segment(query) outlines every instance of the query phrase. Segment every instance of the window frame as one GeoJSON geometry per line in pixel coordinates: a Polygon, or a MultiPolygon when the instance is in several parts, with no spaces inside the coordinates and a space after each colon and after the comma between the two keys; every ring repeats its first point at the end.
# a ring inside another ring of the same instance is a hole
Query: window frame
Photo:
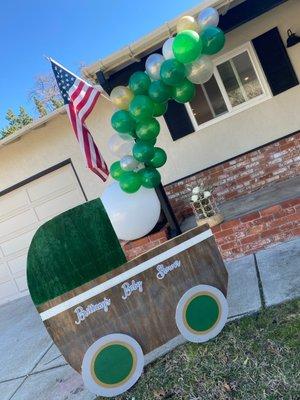
{"type": "MultiPolygon", "coordinates": [[[[195,132],[203,129],[248,109],[273,97],[268,83],[261,65],[251,42],[248,42],[218,57],[213,58],[212,60],[214,64],[214,74],[215,78],[228,110],[227,112],[199,125],[193,113],[192,108],[189,102],[184,104],[191,120],[195,132]],[[239,105],[232,107],[224,85],[220,75],[217,69],[217,66],[225,62],[230,60],[234,57],[246,51],[247,52],[262,89],[263,93],[262,94],[239,105]]],[[[204,86],[202,86],[210,108],[212,107],[206,94],[204,86]]]]}

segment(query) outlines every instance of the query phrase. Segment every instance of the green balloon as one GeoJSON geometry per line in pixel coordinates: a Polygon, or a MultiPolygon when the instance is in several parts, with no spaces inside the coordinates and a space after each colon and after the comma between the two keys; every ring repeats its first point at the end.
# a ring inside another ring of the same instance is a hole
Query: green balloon
{"type": "Polygon", "coordinates": [[[157,81],[152,82],[149,88],[148,92],[149,96],[154,102],[158,103],[162,103],[166,102],[170,99],[171,95],[171,87],[164,84],[161,80],[157,80],[157,81]]]}
{"type": "Polygon", "coordinates": [[[129,106],[129,110],[132,116],[137,120],[143,120],[152,117],[154,109],[153,101],[147,96],[143,95],[138,95],[134,97],[129,106]]]}
{"type": "Polygon", "coordinates": [[[152,138],[154,139],[144,140],[145,141],[151,145],[154,146],[156,143],[157,139],[156,138],[152,138]]]}
{"type": "Polygon", "coordinates": [[[225,37],[224,33],[220,28],[213,26],[209,26],[205,28],[201,34],[201,38],[203,45],[203,53],[208,55],[212,55],[217,53],[218,52],[224,47],[225,41],[225,37]]]}
{"type": "Polygon", "coordinates": [[[129,172],[124,172],[122,176],[120,178],[119,183],[122,190],[127,193],[134,193],[138,191],[141,186],[142,180],[140,175],[139,174],[132,171],[127,171],[129,172]]]}
{"type": "Polygon", "coordinates": [[[139,139],[145,140],[147,141],[153,139],[157,137],[160,131],[160,126],[158,121],[154,118],[150,118],[141,121],[137,123],[136,132],[137,135],[139,139]]]}
{"type": "Polygon", "coordinates": [[[142,169],[138,172],[141,177],[142,186],[144,186],[146,188],[154,188],[158,186],[161,182],[161,178],[160,174],[155,168],[147,167],[143,169],[142,169]]]}
{"type": "Polygon", "coordinates": [[[184,30],[177,34],[174,40],[172,48],[175,57],[179,62],[184,63],[188,63],[192,62],[197,59],[200,55],[202,50],[202,42],[200,37],[198,33],[192,30],[184,30]]]}
{"type": "Polygon", "coordinates": [[[134,120],[128,111],[124,110],[121,110],[117,111],[112,115],[111,122],[112,127],[118,132],[121,133],[133,133],[135,129],[136,125],[135,121],[134,120]]]}
{"type": "Polygon", "coordinates": [[[144,72],[140,71],[137,71],[130,76],[129,83],[129,87],[134,94],[136,95],[145,94],[145,96],[148,92],[149,87],[151,83],[150,77],[144,72]]]}
{"type": "Polygon", "coordinates": [[[183,81],[185,77],[185,69],[184,65],[175,59],[173,58],[174,59],[169,59],[164,61],[161,66],[160,75],[162,80],[166,85],[170,85],[173,86],[177,85],[183,81]]]}
{"type": "Polygon", "coordinates": [[[186,78],[182,83],[174,87],[173,90],[172,95],[174,100],[179,103],[184,103],[188,102],[194,97],[196,92],[196,88],[194,84],[188,80],[186,78]]]}
{"type": "Polygon", "coordinates": [[[153,158],[154,154],[154,148],[152,144],[146,141],[140,140],[134,144],[132,152],[135,159],[140,162],[148,162],[153,158]]]}
{"type": "Polygon", "coordinates": [[[158,168],[162,166],[166,163],[167,157],[167,156],[166,152],[162,149],[158,147],[154,147],[154,156],[148,164],[149,164],[149,166],[156,168],[158,168]]]}
{"type": "Polygon", "coordinates": [[[115,180],[119,180],[124,173],[124,170],[121,168],[120,163],[119,161],[115,161],[110,167],[110,174],[115,180]]]}
{"type": "Polygon", "coordinates": [[[168,107],[168,103],[167,102],[165,103],[154,103],[154,109],[153,116],[156,117],[162,116],[166,112],[168,107]]]}

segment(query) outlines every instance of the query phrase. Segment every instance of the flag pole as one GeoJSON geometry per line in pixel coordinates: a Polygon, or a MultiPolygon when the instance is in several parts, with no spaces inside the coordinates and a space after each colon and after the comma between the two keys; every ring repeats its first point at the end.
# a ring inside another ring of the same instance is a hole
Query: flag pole
{"type": "MultiPolygon", "coordinates": [[[[42,56],[47,60],[47,61],[52,62],[52,61],[59,66],[68,72],[72,75],[76,77],[76,78],[80,80],[85,81],[85,79],[81,78],[77,75],[69,70],[65,67],[63,66],[58,62],[49,56],[45,55],[42,56]]],[[[109,96],[104,90],[101,86],[102,85],[98,85],[100,86],[102,90],[99,90],[99,88],[93,85],[101,94],[101,96],[111,103],[111,100],[109,96]]]]}
{"type": "MultiPolygon", "coordinates": [[[[177,219],[173,209],[171,205],[167,195],[162,184],[160,184],[155,190],[161,205],[162,210],[165,217],[169,225],[170,229],[170,237],[176,237],[182,233],[179,222],[177,219]]],[[[97,79],[101,85],[105,85],[109,93],[111,92],[112,88],[109,82],[102,72],[97,75],[97,79]]]]}

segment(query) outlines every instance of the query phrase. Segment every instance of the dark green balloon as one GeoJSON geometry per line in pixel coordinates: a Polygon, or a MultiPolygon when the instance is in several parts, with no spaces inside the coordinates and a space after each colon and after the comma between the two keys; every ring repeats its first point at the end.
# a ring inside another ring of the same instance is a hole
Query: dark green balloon
{"type": "Polygon", "coordinates": [[[149,96],[154,102],[158,103],[162,103],[166,102],[170,99],[171,95],[171,87],[164,84],[161,80],[157,80],[157,81],[152,82],[149,88],[148,92],[149,96]]]}
{"type": "Polygon", "coordinates": [[[127,171],[129,172],[124,172],[120,178],[119,183],[122,190],[127,193],[134,193],[138,191],[140,189],[142,181],[141,177],[139,174],[132,171],[127,171]]]}
{"type": "Polygon", "coordinates": [[[118,132],[121,133],[133,133],[135,129],[136,125],[135,121],[134,120],[128,111],[124,110],[121,110],[117,111],[112,115],[111,122],[112,127],[118,132]]]}
{"type": "Polygon", "coordinates": [[[192,30],[185,30],[178,33],[174,39],[173,45],[172,47],[174,55],[177,60],[182,63],[188,63],[192,62],[197,59],[200,55],[202,50],[202,42],[200,37],[198,33],[192,30]]]}
{"type": "Polygon", "coordinates": [[[161,182],[161,178],[160,174],[155,168],[147,167],[145,168],[140,170],[139,173],[141,177],[142,186],[144,186],[146,188],[154,188],[158,186],[161,182]]]}
{"type": "Polygon", "coordinates": [[[168,107],[168,103],[155,103],[154,101],[154,109],[153,116],[156,117],[162,116],[166,112],[168,107]]]}
{"type": "Polygon", "coordinates": [[[139,140],[134,144],[133,149],[133,155],[136,160],[140,162],[148,162],[153,158],[154,154],[154,148],[152,144],[150,142],[139,140]]]}
{"type": "Polygon", "coordinates": [[[115,180],[119,180],[124,173],[124,170],[121,168],[120,163],[119,161],[115,161],[110,167],[110,174],[115,180]]]}
{"type": "Polygon", "coordinates": [[[149,87],[151,83],[150,77],[144,72],[140,71],[136,71],[138,72],[133,73],[130,78],[129,81],[129,87],[131,90],[135,95],[143,94],[147,95],[149,87]]]}
{"type": "Polygon", "coordinates": [[[153,102],[148,96],[144,95],[138,95],[134,97],[129,106],[129,110],[131,115],[137,120],[142,120],[153,117],[154,106],[153,102]]]}
{"type": "Polygon", "coordinates": [[[154,147],[154,156],[148,164],[149,164],[149,166],[156,168],[158,168],[162,166],[166,163],[167,157],[167,156],[166,152],[162,149],[158,147],[154,147]]]}
{"type": "Polygon", "coordinates": [[[220,28],[213,26],[209,26],[205,28],[201,34],[201,39],[203,44],[203,48],[202,52],[205,54],[210,55],[216,54],[218,52],[224,47],[225,41],[225,37],[224,33],[220,28]]]}
{"type": "Polygon", "coordinates": [[[173,92],[172,93],[173,99],[179,103],[185,103],[190,101],[194,96],[196,92],[196,88],[194,84],[188,80],[186,78],[183,82],[173,88],[173,92]]]}
{"type": "Polygon", "coordinates": [[[163,82],[167,85],[173,86],[177,85],[183,81],[185,77],[185,68],[183,64],[178,61],[174,58],[175,59],[169,59],[164,61],[161,66],[160,75],[163,82]]]}
{"type": "Polygon", "coordinates": [[[155,139],[158,135],[160,131],[160,126],[158,121],[154,118],[150,118],[141,121],[137,123],[136,132],[137,135],[139,139],[149,141],[147,140],[155,139]]]}
{"type": "Polygon", "coordinates": [[[153,146],[156,144],[157,139],[156,138],[152,138],[154,139],[145,140],[146,142],[153,146]]]}

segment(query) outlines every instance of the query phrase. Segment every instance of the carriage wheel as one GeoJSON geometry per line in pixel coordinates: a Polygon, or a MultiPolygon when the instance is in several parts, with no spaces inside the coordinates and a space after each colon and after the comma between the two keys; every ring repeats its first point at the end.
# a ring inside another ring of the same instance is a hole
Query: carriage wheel
{"type": "Polygon", "coordinates": [[[183,337],[189,341],[198,343],[207,341],[220,333],[226,323],[228,315],[228,304],[226,298],[220,290],[212,286],[206,285],[198,285],[186,291],[179,301],[176,310],[176,323],[179,330],[183,337]]]}
{"type": "Polygon", "coordinates": [[[141,348],[137,341],[125,334],[110,334],[101,338],[91,345],[85,354],[82,364],[82,375],[85,386],[93,393],[103,396],[108,397],[116,396],[124,392],[134,385],[141,375],[143,370],[144,362],[144,356],[141,348]]]}

